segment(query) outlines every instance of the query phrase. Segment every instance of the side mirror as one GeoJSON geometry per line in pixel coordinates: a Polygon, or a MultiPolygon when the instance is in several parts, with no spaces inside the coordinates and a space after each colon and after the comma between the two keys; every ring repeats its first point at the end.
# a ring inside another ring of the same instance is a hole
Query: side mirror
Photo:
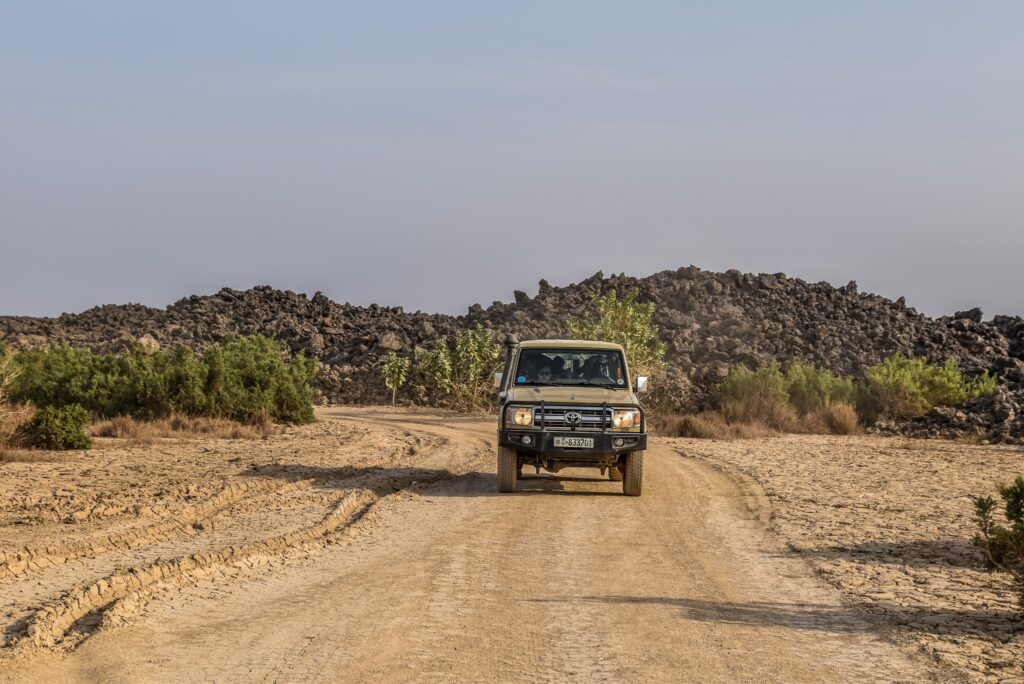
{"type": "Polygon", "coordinates": [[[494,374],[494,387],[500,389],[502,385],[503,373],[498,372],[494,374]]]}
{"type": "Polygon", "coordinates": [[[637,376],[635,380],[636,380],[636,390],[637,394],[646,392],[648,389],[648,378],[645,376],[637,376]]]}

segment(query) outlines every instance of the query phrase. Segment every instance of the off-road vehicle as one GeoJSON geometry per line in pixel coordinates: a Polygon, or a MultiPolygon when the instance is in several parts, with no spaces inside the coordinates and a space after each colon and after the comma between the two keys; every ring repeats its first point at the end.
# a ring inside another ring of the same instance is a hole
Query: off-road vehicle
{"type": "Polygon", "coordinates": [[[622,346],[610,342],[570,340],[535,340],[521,343],[509,335],[504,370],[495,376],[499,400],[497,479],[499,492],[514,492],[525,466],[556,473],[567,467],[594,467],[614,481],[621,481],[625,495],[640,496],[642,489],[644,453],[647,441],[644,411],[636,396],[647,389],[647,377],[631,379],[622,346]]]}

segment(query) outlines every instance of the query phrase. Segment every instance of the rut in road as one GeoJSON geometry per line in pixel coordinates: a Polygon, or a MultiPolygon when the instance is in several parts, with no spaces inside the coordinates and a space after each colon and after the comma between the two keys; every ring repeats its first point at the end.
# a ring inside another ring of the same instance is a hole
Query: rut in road
{"type": "Polygon", "coordinates": [[[59,676],[65,679],[266,681],[333,680],[399,682],[500,681],[551,682],[574,681],[916,681],[940,679],[944,675],[883,638],[869,617],[851,611],[798,560],[785,553],[764,531],[765,508],[754,490],[657,443],[647,451],[645,490],[641,498],[623,497],[619,483],[589,478],[590,471],[562,471],[567,477],[527,477],[515,495],[495,495],[494,426],[492,422],[449,418],[441,426],[421,414],[347,409],[321,412],[323,419],[354,420],[442,436],[450,442],[450,471],[463,475],[381,500],[369,511],[348,543],[325,548],[314,559],[282,565],[264,576],[246,573],[227,586],[190,585],[151,605],[128,627],[102,631],[64,659],[32,658],[9,670],[12,680],[59,676]]]}

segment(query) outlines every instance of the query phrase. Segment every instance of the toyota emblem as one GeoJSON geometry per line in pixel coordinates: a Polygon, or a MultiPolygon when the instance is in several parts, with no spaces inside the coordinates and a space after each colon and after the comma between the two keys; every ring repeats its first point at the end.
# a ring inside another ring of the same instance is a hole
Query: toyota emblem
{"type": "Polygon", "coordinates": [[[564,418],[567,424],[574,427],[579,425],[582,421],[583,417],[581,413],[572,411],[565,413],[564,418]]]}

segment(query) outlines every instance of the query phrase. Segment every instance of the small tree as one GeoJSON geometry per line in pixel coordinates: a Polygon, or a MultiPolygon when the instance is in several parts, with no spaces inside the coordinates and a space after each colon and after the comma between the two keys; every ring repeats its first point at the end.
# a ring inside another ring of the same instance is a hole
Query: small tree
{"type": "Polygon", "coordinates": [[[655,307],[653,302],[637,303],[638,290],[633,289],[620,300],[615,289],[593,298],[587,311],[568,320],[566,324],[569,335],[577,339],[589,339],[613,342],[623,346],[632,375],[658,376],[667,366],[664,360],[665,346],[658,338],[658,327],[652,323],[655,307]]]}
{"type": "Polygon", "coordinates": [[[501,357],[501,347],[495,342],[491,331],[477,323],[473,329],[457,331],[453,345],[445,341],[439,341],[432,350],[416,349],[416,368],[429,388],[449,395],[452,403],[457,409],[473,412],[481,410],[488,403],[491,376],[500,369],[501,357]]]}
{"type": "Polygon", "coordinates": [[[974,544],[982,550],[987,567],[1009,573],[1013,579],[1018,591],[1018,602],[1024,612],[1024,477],[1017,477],[1013,484],[1000,488],[1000,495],[1005,504],[1005,516],[1010,524],[1007,528],[994,522],[995,501],[991,496],[973,497],[975,518],[979,531],[974,540],[974,544]]]}
{"type": "Polygon", "coordinates": [[[383,366],[383,374],[386,387],[392,389],[392,404],[396,404],[396,397],[397,389],[405,383],[410,366],[409,359],[399,355],[392,351],[389,354],[383,366]]]}

